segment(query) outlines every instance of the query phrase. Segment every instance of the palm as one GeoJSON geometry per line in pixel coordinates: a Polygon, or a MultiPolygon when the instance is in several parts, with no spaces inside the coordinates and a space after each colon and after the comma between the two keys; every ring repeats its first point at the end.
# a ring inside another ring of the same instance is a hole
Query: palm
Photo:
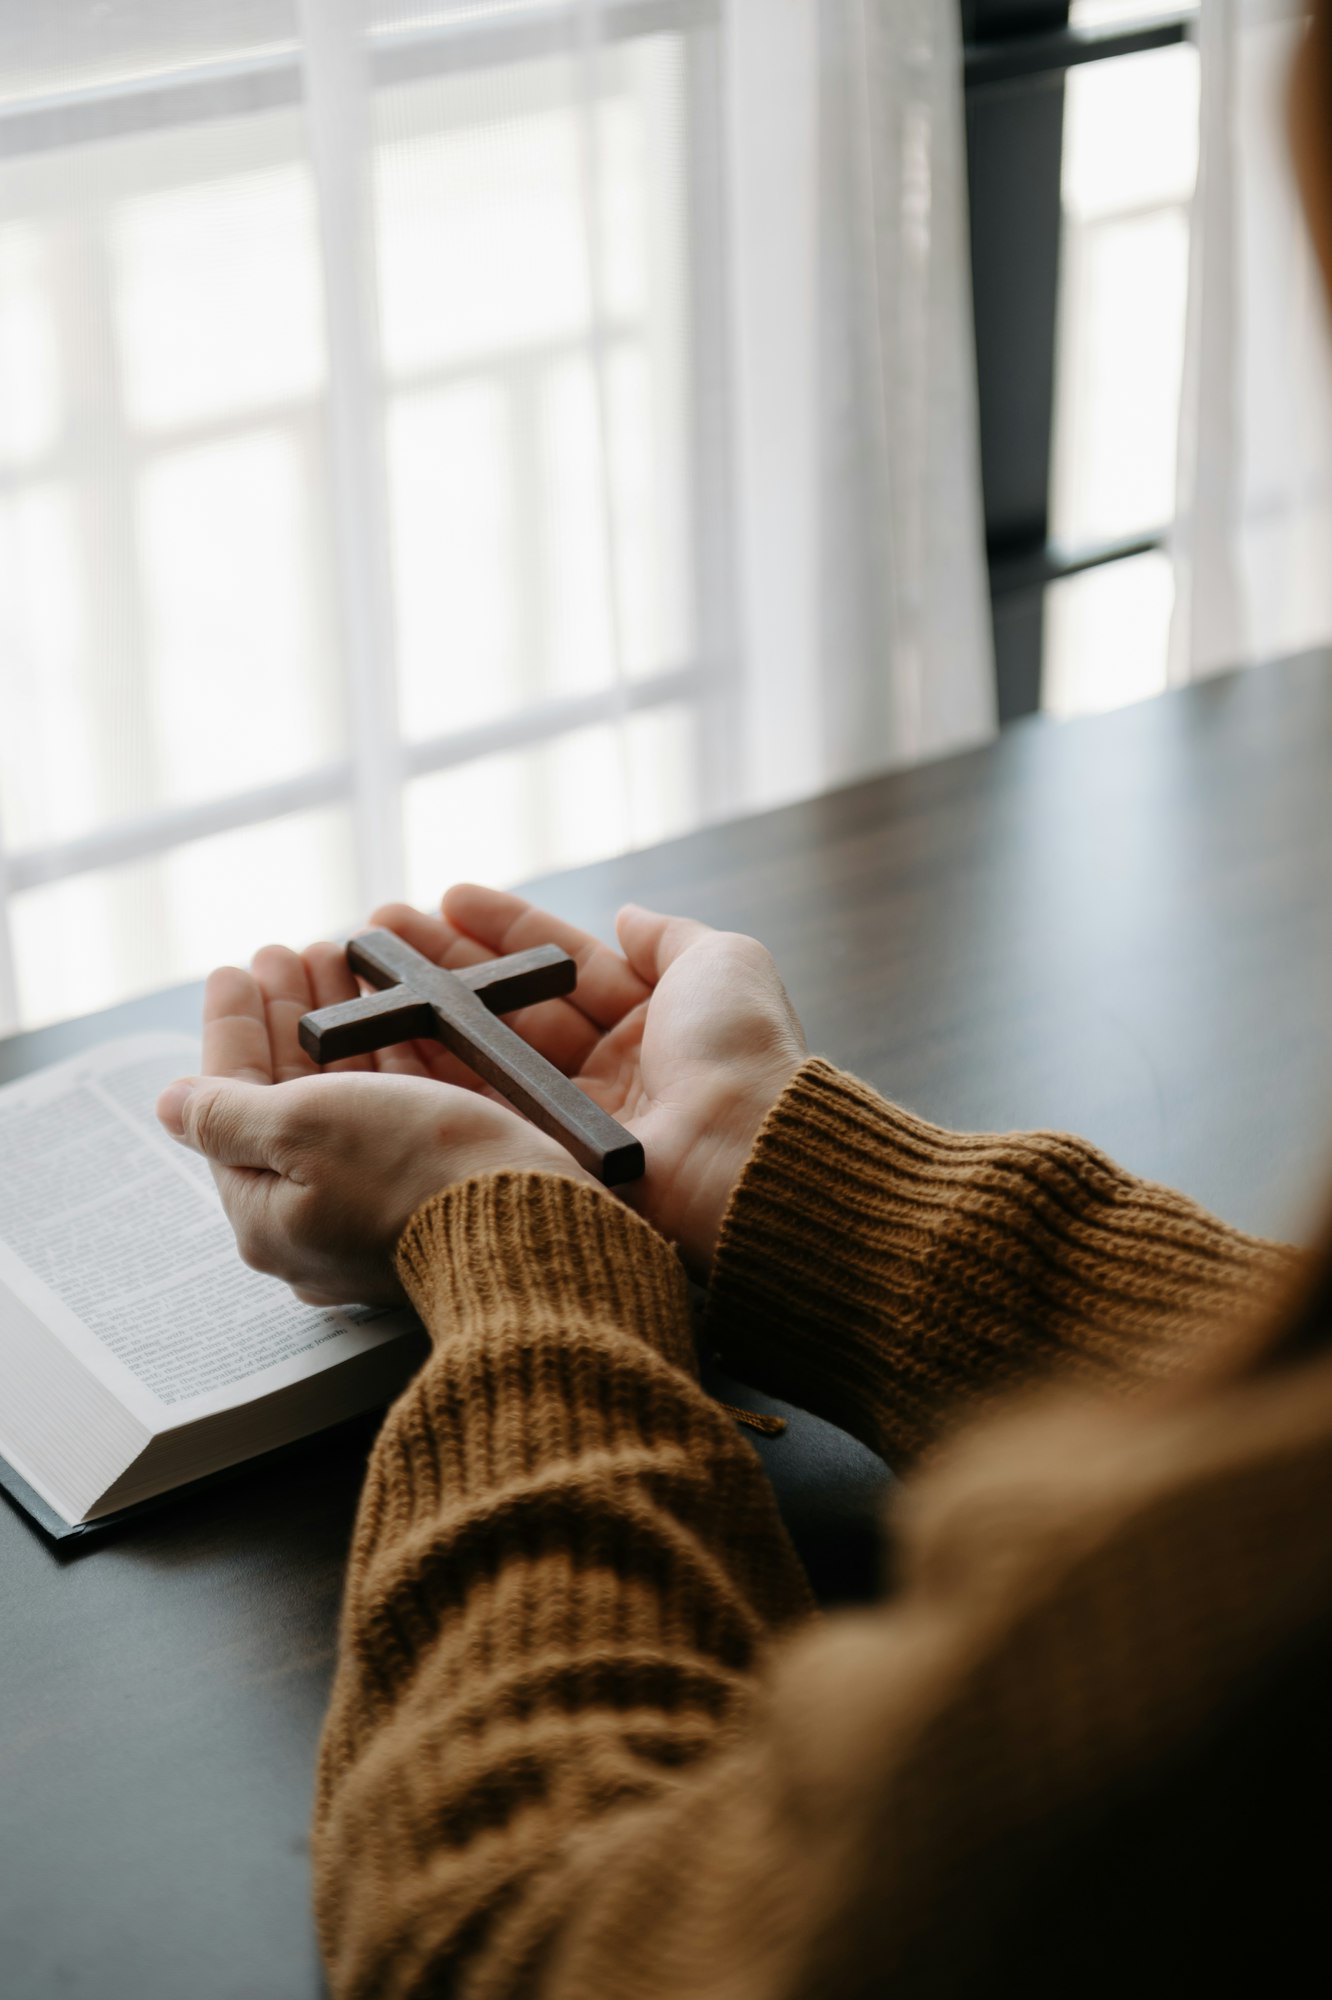
{"type": "MultiPolygon", "coordinates": [[[[628,1200],[688,1253],[697,1267],[706,1263],[726,1199],[764,1110],[804,1047],[800,1031],[766,953],[751,940],[712,932],[681,919],[647,919],[660,950],[645,953],[641,911],[626,936],[635,964],[598,940],[508,894],[465,885],[448,892],[438,917],[398,904],[377,911],[371,922],[391,929],[436,963],[455,969],[542,944],[555,943],[575,957],[579,976],[572,996],[535,1005],[510,1017],[513,1029],[643,1141],[648,1164],[644,1179],[622,1190],[628,1200]]],[[[321,942],[300,955],[273,945],[256,955],[252,975],[229,970],[213,975],[206,1006],[205,1066],[211,1073],[278,1083],[309,1074],[313,1068],[296,1032],[303,1012],[355,996],[357,986],[341,947],[321,942]]],[[[335,1067],[423,1075],[495,1096],[482,1080],[435,1042],[403,1044],[335,1067]]]]}
{"type": "MultiPolygon", "coordinates": [[[[393,930],[437,963],[453,969],[541,943],[557,943],[579,961],[578,985],[570,999],[545,1003],[510,1016],[509,1024],[614,1117],[637,1129],[687,1055],[690,1011],[685,983],[668,974],[652,989],[611,948],[509,895],[481,889],[451,891],[440,918],[398,904],[376,911],[373,921],[393,930]]],[[[438,1043],[417,1042],[381,1053],[380,1067],[415,1070],[475,1089],[489,1088],[438,1043]]]]}
{"type": "Polygon", "coordinates": [[[649,1016],[649,1003],[643,1001],[616,1026],[602,1035],[579,1070],[574,1073],[574,1080],[609,1114],[632,1126],[646,1108],[643,1081],[643,1049],[649,1016]]]}
{"type": "Polygon", "coordinates": [[[665,1110],[687,1093],[692,1077],[723,1058],[715,1026],[724,978],[723,967],[728,941],[718,938],[707,964],[669,967],[652,993],[599,1041],[576,1079],[614,1116],[622,1118],[632,1126],[665,1110]]]}
{"type": "Polygon", "coordinates": [[[684,1252],[691,1267],[701,1274],[709,1264],[723,1212],[764,1113],[804,1052],[803,1035],[766,955],[752,940],[711,933],[668,966],[647,1000],[633,1008],[592,1050],[577,1081],[642,1141],[648,1162],[644,1180],[624,1190],[626,1198],[684,1252]]]}
{"type": "MultiPolygon", "coordinates": [[[[728,1170],[731,1134],[699,1121],[699,1109],[716,1101],[705,1080],[752,1052],[753,1022],[736,1016],[736,1000],[745,990],[750,942],[714,933],[650,984],[610,947],[511,895],[469,886],[449,891],[439,918],[396,904],[376,912],[373,921],[390,928],[436,962],[453,968],[549,942],[568,950],[578,962],[578,984],[570,999],[545,1003],[510,1017],[513,1028],[643,1141],[648,1164],[644,1181],[623,1190],[627,1198],[670,1236],[684,1233],[687,1203],[715,1199],[712,1182],[728,1170]]],[[[382,1066],[420,1069],[445,1081],[486,1088],[437,1044],[418,1044],[382,1055],[382,1066]]]]}

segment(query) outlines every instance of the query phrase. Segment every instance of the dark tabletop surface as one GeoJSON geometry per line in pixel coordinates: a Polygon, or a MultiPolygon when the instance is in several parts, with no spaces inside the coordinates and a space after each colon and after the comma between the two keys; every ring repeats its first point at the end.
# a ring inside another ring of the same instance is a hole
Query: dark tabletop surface
{"type": "MultiPolygon", "coordinates": [[[[1075,725],[1026,722],[979,751],[551,880],[540,895],[564,916],[604,932],[619,901],[633,898],[755,933],[772,947],[814,1046],[927,1116],[971,1130],[1054,1125],[1081,1131],[1137,1171],[1173,1182],[1242,1227],[1307,1238],[1332,1175],[1332,662],[1319,655],[1212,683],[1075,725]]],[[[177,1503],[78,1557],[63,1557],[0,1500],[0,1996],[21,2000],[76,1994],[139,2000],[293,2000],[322,1990],[308,1914],[307,1818],[314,1748],[329,1680],[342,1566],[371,1427],[360,1423],[177,1503]]],[[[857,1595],[871,1586],[873,1518],[887,1477],[877,1460],[804,1418],[763,1450],[784,1508],[826,1597],[857,1595]]],[[[0,1044],[0,1081],[119,1031],[196,1024],[197,988],[185,988],[0,1044]]]]}

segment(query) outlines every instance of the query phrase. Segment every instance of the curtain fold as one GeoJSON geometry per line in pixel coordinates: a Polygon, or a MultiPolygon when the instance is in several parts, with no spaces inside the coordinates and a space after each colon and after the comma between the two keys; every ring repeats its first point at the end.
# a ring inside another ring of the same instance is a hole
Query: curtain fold
{"type": "Polygon", "coordinates": [[[1177,590],[1170,637],[1170,678],[1175,684],[1324,643],[1332,631],[1332,355],[1326,306],[1288,157],[1286,97],[1290,62],[1308,14],[1298,0],[1206,0],[1200,15],[1201,118],[1199,171],[1192,216],[1186,344],[1180,411],[1177,515],[1171,538],[1177,590]]]}

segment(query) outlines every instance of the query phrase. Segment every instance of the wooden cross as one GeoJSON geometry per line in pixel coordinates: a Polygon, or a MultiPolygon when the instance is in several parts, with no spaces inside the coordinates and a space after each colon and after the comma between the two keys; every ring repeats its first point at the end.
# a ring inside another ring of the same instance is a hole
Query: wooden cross
{"type": "Polygon", "coordinates": [[[641,1143],[496,1016],[574,990],[577,962],[556,946],[544,946],[452,972],[437,966],[390,931],[375,928],[353,939],[346,948],[350,969],[378,991],[306,1014],[299,1022],[299,1042],[319,1065],[418,1038],[437,1038],[608,1186],[639,1178],[646,1168],[641,1143]]]}

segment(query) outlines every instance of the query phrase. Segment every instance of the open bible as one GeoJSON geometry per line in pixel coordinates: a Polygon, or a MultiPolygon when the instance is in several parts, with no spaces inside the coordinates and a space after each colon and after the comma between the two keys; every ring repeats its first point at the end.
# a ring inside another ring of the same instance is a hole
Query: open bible
{"type": "Polygon", "coordinates": [[[257,1274],[243,1264],[205,1161],[168,1139],[153,1116],[156,1097],[171,1078],[198,1068],[199,1045],[183,1035],[151,1035],[113,1042],[0,1088],[0,1484],[56,1538],[87,1533],[143,1502],[387,1401],[404,1384],[424,1353],[424,1333],[409,1310],[322,1310],[302,1305],[279,1280],[257,1274]]]}

